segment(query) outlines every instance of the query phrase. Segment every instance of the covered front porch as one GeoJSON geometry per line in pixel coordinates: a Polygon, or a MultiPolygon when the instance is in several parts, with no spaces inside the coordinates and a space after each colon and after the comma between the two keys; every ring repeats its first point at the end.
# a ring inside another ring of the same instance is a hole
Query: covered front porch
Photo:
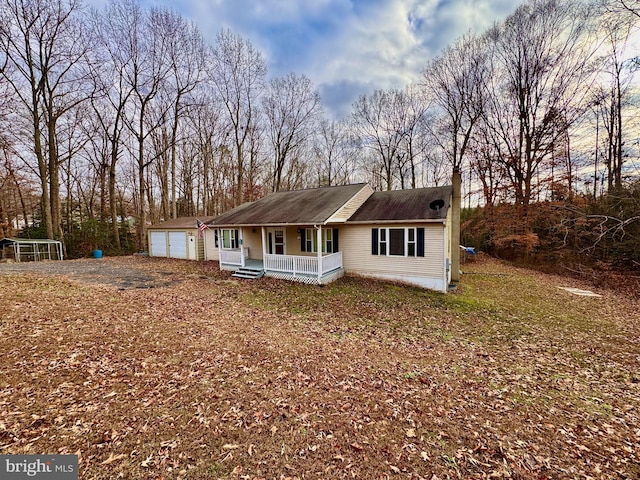
{"type": "Polygon", "coordinates": [[[282,227],[245,227],[233,230],[229,229],[219,229],[219,260],[221,269],[233,271],[247,279],[253,271],[256,277],[261,275],[312,284],[326,284],[336,280],[344,275],[342,252],[336,251],[338,246],[338,230],[317,226],[284,226],[282,227]]]}

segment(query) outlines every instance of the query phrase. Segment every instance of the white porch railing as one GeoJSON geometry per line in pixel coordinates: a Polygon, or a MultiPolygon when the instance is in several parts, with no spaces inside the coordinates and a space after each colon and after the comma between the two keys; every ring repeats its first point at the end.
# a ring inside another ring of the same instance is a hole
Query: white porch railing
{"type": "MultiPolygon", "coordinates": [[[[267,254],[264,259],[264,269],[268,271],[272,271],[288,273],[295,275],[299,274],[310,275],[318,275],[318,260],[317,256],[303,256],[267,254]]],[[[342,267],[342,253],[338,252],[333,254],[327,255],[322,257],[322,274],[342,267]]]]}
{"type": "Polygon", "coordinates": [[[326,273],[339,268],[342,268],[343,262],[342,252],[335,252],[337,253],[330,254],[322,257],[322,274],[326,273]]]}
{"type": "Polygon", "coordinates": [[[220,252],[220,258],[219,256],[220,263],[224,264],[244,266],[245,262],[242,260],[246,260],[248,258],[249,254],[248,248],[244,248],[240,249],[221,249],[220,252]]]}
{"type": "Polygon", "coordinates": [[[318,270],[317,263],[317,257],[307,256],[279,255],[267,254],[264,260],[264,266],[265,270],[298,274],[317,274],[318,270]]]}

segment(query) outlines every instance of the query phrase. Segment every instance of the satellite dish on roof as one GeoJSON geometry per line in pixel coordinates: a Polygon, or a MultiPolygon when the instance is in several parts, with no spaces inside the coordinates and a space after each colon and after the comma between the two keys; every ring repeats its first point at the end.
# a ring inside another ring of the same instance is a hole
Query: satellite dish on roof
{"type": "Polygon", "coordinates": [[[433,200],[429,205],[430,209],[435,210],[433,211],[438,211],[444,207],[445,203],[443,199],[436,199],[438,200],[433,200]]]}

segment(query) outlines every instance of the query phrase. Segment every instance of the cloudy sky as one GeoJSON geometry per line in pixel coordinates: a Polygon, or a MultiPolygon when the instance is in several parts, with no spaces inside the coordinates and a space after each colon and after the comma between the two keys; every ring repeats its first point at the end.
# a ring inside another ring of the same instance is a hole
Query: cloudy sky
{"type": "MultiPolygon", "coordinates": [[[[309,76],[319,90],[328,113],[335,117],[341,117],[348,113],[352,102],[360,95],[382,88],[402,87],[417,79],[426,62],[454,39],[467,31],[481,31],[512,12],[522,0],[141,0],[143,5],[167,6],[197,23],[207,39],[212,42],[220,28],[228,28],[248,39],[261,50],[268,62],[270,76],[280,76],[292,71],[309,76]]],[[[88,3],[101,4],[102,0],[95,0],[88,3]]]]}

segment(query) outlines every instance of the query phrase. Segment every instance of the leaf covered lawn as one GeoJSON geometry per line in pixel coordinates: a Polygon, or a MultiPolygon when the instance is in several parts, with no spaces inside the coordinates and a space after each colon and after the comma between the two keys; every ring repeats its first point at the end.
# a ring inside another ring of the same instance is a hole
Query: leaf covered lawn
{"type": "Polygon", "coordinates": [[[81,479],[350,478],[406,478],[619,479],[640,477],[640,362],[638,301],[603,290],[601,298],[575,296],[558,286],[590,287],[571,280],[515,268],[489,259],[466,265],[460,292],[446,296],[409,287],[348,277],[323,288],[267,279],[235,283],[214,264],[128,257],[101,261],[122,262],[153,274],[170,271],[173,281],[153,288],[120,289],[111,285],[79,282],[67,276],[6,273],[0,277],[0,454],[71,453],[79,454],[81,479]]]}

